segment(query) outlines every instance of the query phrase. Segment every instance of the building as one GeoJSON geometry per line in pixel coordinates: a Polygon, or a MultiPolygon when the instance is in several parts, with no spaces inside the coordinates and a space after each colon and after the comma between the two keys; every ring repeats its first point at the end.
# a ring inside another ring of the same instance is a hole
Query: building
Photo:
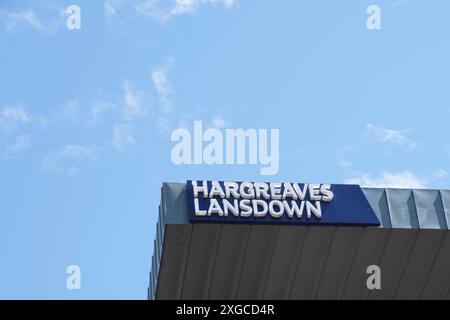
{"type": "MultiPolygon", "coordinates": [[[[427,190],[364,188],[355,187],[362,191],[364,200],[371,206],[367,213],[373,213],[379,223],[343,221],[324,223],[314,216],[315,222],[304,224],[292,224],[295,218],[289,218],[281,223],[268,216],[266,223],[256,223],[257,219],[245,222],[241,218],[229,216],[203,223],[195,221],[193,211],[202,211],[196,206],[192,209],[192,191],[188,183],[164,183],[161,190],[161,199],[148,293],[149,299],[450,299],[450,190],[427,190]],[[379,266],[381,277],[381,289],[368,289],[368,266],[379,266]]],[[[330,203],[344,199],[349,206],[358,201],[352,193],[334,191],[335,197],[330,203]]],[[[324,221],[331,211],[326,208],[321,217],[324,221]]],[[[332,185],[331,190],[341,187],[346,190],[347,186],[332,185]]],[[[336,205],[334,210],[337,218],[340,213],[336,205]]]]}

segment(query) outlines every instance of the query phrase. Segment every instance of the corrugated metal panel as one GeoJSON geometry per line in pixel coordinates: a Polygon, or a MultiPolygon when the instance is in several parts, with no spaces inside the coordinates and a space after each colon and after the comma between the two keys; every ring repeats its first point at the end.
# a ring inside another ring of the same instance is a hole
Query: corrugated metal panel
{"type": "Polygon", "coordinates": [[[280,227],[275,226],[261,225],[253,225],[251,228],[243,264],[241,269],[237,293],[236,296],[237,299],[263,299],[264,290],[276,242],[276,238],[280,227]]]}
{"type": "Polygon", "coordinates": [[[443,299],[447,296],[450,289],[450,232],[446,232],[446,234],[441,243],[439,247],[439,252],[433,261],[433,265],[429,274],[421,295],[421,299],[443,299]]]}
{"type": "Polygon", "coordinates": [[[159,272],[160,256],[160,252],[162,249],[162,245],[161,247],[159,237],[157,234],[154,245],[155,249],[155,252],[154,252],[157,264],[157,270],[155,271],[159,272]]]}
{"type": "Polygon", "coordinates": [[[382,290],[371,290],[367,299],[393,299],[403,271],[415,242],[417,230],[399,229],[391,232],[390,234],[381,259],[380,268],[382,273],[381,284],[382,290]]]}
{"type": "Polygon", "coordinates": [[[334,236],[321,279],[320,285],[315,296],[316,299],[339,299],[344,288],[356,253],[363,228],[357,227],[338,227],[334,236]]]}
{"type": "Polygon", "coordinates": [[[367,274],[367,268],[372,265],[380,266],[381,262],[391,230],[392,229],[388,229],[364,228],[361,238],[359,239],[358,248],[352,264],[351,269],[341,295],[340,299],[351,300],[358,299],[360,300],[367,299],[370,292],[367,287],[366,283],[368,275],[367,274]]]}
{"type": "Polygon", "coordinates": [[[154,292],[156,292],[157,285],[158,275],[155,265],[155,262],[154,255],[152,255],[152,271],[153,269],[152,276],[152,284],[154,292]]]}
{"type": "Polygon", "coordinates": [[[251,225],[223,225],[221,232],[221,240],[216,255],[216,260],[209,292],[209,299],[234,299],[238,290],[240,276],[248,243],[251,225]]]}
{"type": "Polygon", "coordinates": [[[188,258],[192,225],[173,225],[167,224],[166,227],[164,243],[164,253],[161,261],[162,267],[158,276],[157,299],[180,299],[182,294],[183,282],[184,281],[186,262],[188,258]],[[164,283],[164,285],[159,285],[160,283],[164,283]]]}
{"type": "Polygon", "coordinates": [[[439,230],[424,230],[417,233],[414,245],[411,251],[406,264],[402,270],[400,277],[400,283],[396,289],[395,298],[398,299],[419,299],[431,269],[433,265],[434,259],[438,252],[440,244],[446,232],[439,230]]]}
{"type": "Polygon", "coordinates": [[[269,272],[266,282],[264,293],[264,299],[286,299],[289,297],[291,285],[293,282],[298,263],[304,244],[307,232],[307,228],[303,226],[280,226],[269,272]]]}
{"type": "Polygon", "coordinates": [[[336,227],[325,226],[320,228],[312,227],[309,228],[298,265],[289,297],[291,299],[303,299],[301,300],[313,299],[316,291],[320,284],[320,281],[322,274],[331,246],[334,235],[336,231],[336,227]]]}
{"type": "Polygon", "coordinates": [[[148,294],[148,298],[149,300],[153,300],[154,298],[154,294],[153,279],[153,275],[151,271],[149,274],[149,281],[148,294]]]}
{"type": "Polygon", "coordinates": [[[187,262],[183,279],[182,299],[195,300],[208,298],[209,291],[209,287],[215,263],[217,249],[220,238],[220,232],[221,226],[217,224],[196,224],[192,226],[192,233],[190,238],[189,251],[187,258],[187,262]]]}

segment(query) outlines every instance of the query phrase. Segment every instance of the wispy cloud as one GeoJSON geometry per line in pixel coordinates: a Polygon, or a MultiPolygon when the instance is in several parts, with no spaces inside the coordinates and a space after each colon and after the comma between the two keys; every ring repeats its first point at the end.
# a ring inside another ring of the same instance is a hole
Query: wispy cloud
{"type": "Polygon", "coordinates": [[[389,2],[389,6],[393,7],[397,7],[408,4],[409,2],[409,0],[390,0],[389,2]]]}
{"type": "Polygon", "coordinates": [[[12,121],[16,122],[27,123],[31,121],[30,117],[28,115],[24,109],[20,106],[6,106],[5,108],[4,106],[0,112],[0,115],[1,119],[8,121],[12,121]]]}
{"type": "Polygon", "coordinates": [[[447,184],[449,176],[447,171],[442,169],[438,169],[438,170],[433,171],[431,181],[439,186],[449,185],[447,184]]]}
{"type": "Polygon", "coordinates": [[[91,107],[91,117],[88,123],[88,126],[92,126],[98,123],[107,112],[113,109],[114,109],[114,104],[110,102],[101,100],[94,102],[91,107]]]}
{"type": "Polygon", "coordinates": [[[406,146],[410,148],[414,148],[418,145],[407,136],[409,130],[401,130],[391,129],[379,126],[369,123],[366,127],[366,135],[370,136],[382,142],[390,143],[395,144],[402,146],[406,146]]]}
{"type": "Polygon", "coordinates": [[[351,169],[351,168],[353,164],[352,160],[350,159],[353,154],[355,153],[354,148],[350,145],[346,145],[348,146],[341,147],[336,150],[335,155],[335,159],[340,166],[347,170],[351,169]]]}
{"type": "Polygon", "coordinates": [[[22,134],[17,136],[16,136],[12,143],[6,146],[6,147],[3,153],[3,158],[6,159],[10,159],[14,157],[17,154],[29,148],[31,143],[31,136],[27,134],[22,134]]]}
{"type": "Polygon", "coordinates": [[[10,11],[0,8],[0,30],[3,29],[9,32],[15,32],[21,30],[31,30],[46,34],[55,34],[58,30],[62,30],[65,26],[65,21],[67,17],[66,8],[63,4],[58,1],[40,1],[40,4],[37,8],[39,13],[33,9],[29,8],[24,8],[14,11],[10,11]]]}
{"type": "Polygon", "coordinates": [[[172,124],[170,120],[167,117],[163,116],[159,116],[157,120],[157,125],[162,134],[168,134],[171,132],[172,128],[172,124]]]}
{"type": "Polygon", "coordinates": [[[350,184],[357,184],[366,187],[396,188],[416,188],[418,189],[427,187],[427,181],[418,177],[413,172],[406,170],[408,171],[391,173],[389,172],[383,172],[378,176],[374,176],[368,173],[357,173],[351,178],[345,181],[345,183],[350,184]]]}
{"type": "Polygon", "coordinates": [[[208,5],[219,5],[225,8],[230,8],[234,6],[238,3],[238,0],[174,0],[170,1],[150,0],[136,0],[127,2],[120,0],[106,0],[104,3],[104,10],[106,19],[109,20],[118,16],[120,10],[125,10],[130,8],[139,15],[150,18],[157,21],[162,22],[166,21],[175,16],[186,14],[194,14],[201,6],[208,5]]]}
{"type": "Polygon", "coordinates": [[[164,21],[171,17],[170,16],[160,5],[160,1],[158,0],[144,0],[142,1],[138,1],[132,5],[133,10],[139,14],[140,15],[159,21],[164,21]]]}
{"type": "Polygon", "coordinates": [[[72,126],[80,125],[82,120],[82,113],[80,109],[80,104],[78,100],[76,99],[72,99],[62,106],[61,110],[57,116],[58,118],[58,122],[63,125],[67,125],[72,126]]]}
{"type": "MultiPolygon", "coordinates": [[[[199,116],[200,112],[203,116],[208,113],[198,110],[194,111],[182,114],[178,122],[178,128],[192,129],[194,121],[199,120],[203,117],[199,116]]],[[[205,121],[205,127],[210,128],[223,129],[231,127],[231,122],[229,121],[219,112],[211,116],[204,117],[210,120],[205,121]]]]}
{"type": "Polygon", "coordinates": [[[72,144],[68,144],[58,149],[58,151],[52,154],[45,156],[43,160],[43,165],[44,169],[50,172],[57,174],[71,175],[72,176],[78,174],[80,170],[78,165],[83,162],[96,160],[100,157],[99,150],[97,147],[79,145],[72,144]]]}
{"type": "Polygon", "coordinates": [[[210,127],[221,129],[226,128],[231,126],[230,122],[226,120],[223,116],[219,115],[214,115],[210,123],[210,127]]]}
{"type": "Polygon", "coordinates": [[[200,6],[207,4],[213,4],[217,5],[218,4],[222,5],[227,8],[230,8],[238,2],[237,0],[176,0],[175,3],[170,12],[170,16],[174,16],[182,14],[192,13],[196,11],[200,6]]]}
{"type": "Polygon", "coordinates": [[[130,125],[126,124],[118,124],[113,127],[113,143],[116,148],[121,151],[123,151],[137,144],[135,139],[133,135],[134,128],[130,125]]]}
{"type": "Polygon", "coordinates": [[[3,134],[10,135],[15,133],[24,125],[28,124],[32,120],[26,111],[22,106],[4,106],[0,111],[0,133],[3,134]]]}
{"type": "Polygon", "coordinates": [[[126,120],[131,120],[137,118],[144,118],[148,116],[149,112],[148,102],[145,93],[141,91],[136,90],[130,85],[129,81],[125,80],[123,88],[124,90],[124,96],[123,115],[126,120]]]}
{"type": "Polygon", "coordinates": [[[12,12],[7,11],[0,8],[0,23],[2,23],[4,27],[7,31],[12,31],[20,27],[28,26],[36,30],[43,31],[46,29],[43,23],[40,19],[32,9],[27,9],[22,11],[12,12]]]}
{"type": "Polygon", "coordinates": [[[172,58],[167,58],[163,64],[158,66],[153,69],[151,74],[154,86],[159,96],[161,107],[162,112],[165,113],[172,111],[172,101],[174,92],[168,78],[168,73],[176,61],[172,58]]]}
{"type": "Polygon", "coordinates": [[[104,13],[107,20],[110,21],[116,18],[118,11],[122,5],[124,1],[122,0],[105,0],[104,3],[104,13]]]}

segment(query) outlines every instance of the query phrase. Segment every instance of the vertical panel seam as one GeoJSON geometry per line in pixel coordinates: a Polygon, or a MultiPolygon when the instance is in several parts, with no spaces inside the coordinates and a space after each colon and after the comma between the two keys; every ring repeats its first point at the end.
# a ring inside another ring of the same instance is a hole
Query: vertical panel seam
{"type": "Polygon", "coordinates": [[[398,291],[402,282],[406,270],[405,270],[409,264],[410,259],[414,248],[419,237],[419,231],[415,229],[414,234],[414,238],[412,243],[408,251],[408,253],[406,258],[404,262],[402,263],[401,268],[403,271],[400,275],[393,293],[392,299],[396,299],[397,295],[398,295],[398,291]]]}
{"type": "Polygon", "coordinates": [[[391,228],[393,227],[392,216],[392,209],[391,207],[389,198],[388,194],[388,190],[386,187],[384,190],[384,195],[386,198],[387,207],[388,211],[389,224],[389,228],[391,228]]]}
{"type": "Polygon", "coordinates": [[[279,226],[278,226],[276,235],[275,240],[275,244],[273,248],[271,258],[265,279],[264,284],[263,282],[264,288],[262,294],[262,299],[264,299],[268,281],[274,258],[276,250],[278,247],[278,240],[280,232],[281,227],[279,226]]]}
{"type": "Polygon", "coordinates": [[[187,251],[186,256],[183,260],[184,260],[184,269],[180,288],[176,298],[174,299],[182,299],[183,295],[184,286],[186,273],[187,272],[187,268],[191,247],[192,241],[192,233],[194,232],[194,228],[195,224],[192,224],[190,228],[188,228],[188,247],[187,251]]]}
{"type": "Polygon", "coordinates": [[[315,286],[314,292],[312,296],[315,301],[317,298],[318,293],[320,289],[326,265],[327,265],[333,244],[335,238],[337,233],[338,227],[334,227],[333,234],[329,241],[327,251],[327,253],[324,261],[320,267],[319,274],[319,278],[315,286]]]}
{"type": "Polygon", "coordinates": [[[221,224],[220,227],[219,235],[217,244],[216,249],[216,251],[212,268],[210,278],[208,291],[207,298],[210,299],[211,294],[212,284],[214,279],[215,271],[217,260],[218,255],[220,246],[222,240],[223,224],[221,224]]]}
{"type": "Polygon", "coordinates": [[[418,211],[417,207],[418,208],[416,200],[416,198],[415,194],[414,189],[412,189],[411,194],[413,199],[415,214],[416,220],[417,218],[417,223],[418,229],[422,229],[422,226],[420,224],[418,211]]]}
{"type": "Polygon", "coordinates": [[[445,229],[450,229],[450,221],[447,221],[446,209],[445,207],[443,198],[442,194],[442,190],[439,190],[439,194],[443,211],[444,218],[443,220],[445,224],[445,229]]]}
{"type": "Polygon", "coordinates": [[[290,287],[288,290],[287,298],[290,299],[292,295],[292,293],[295,283],[296,276],[298,271],[303,253],[307,240],[307,239],[309,232],[309,228],[306,227],[305,230],[304,240],[302,244],[301,248],[298,252],[298,254],[296,262],[296,267],[292,276],[290,283],[289,282],[290,287]]]}
{"type": "Polygon", "coordinates": [[[438,258],[444,242],[445,242],[446,235],[444,231],[442,235],[441,234],[441,239],[437,250],[433,259],[433,261],[429,269],[425,278],[424,284],[422,286],[421,291],[420,289],[419,299],[422,300],[424,292],[430,277],[432,273],[436,263],[437,259],[438,258]]]}
{"type": "Polygon", "coordinates": [[[444,296],[444,300],[449,300],[450,298],[450,286],[449,284],[449,288],[445,297],[444,296]]]}
{"type": "Polygon", "coordinates": [[[240,284],[243,271],[245,264],[246,257],[249,244],[249,242],[252,230],[253,230],[252,225],[249,226],[249,227],[247,239],[245,248],[244,252],[242,256],[241,268],[240,269],[239,276],[235,290],[234,296],[234,300],[237,300],[237,295],[239,291],[240,284]]]}
{"type": "Polygon", "coordinates": [[[350,266],[347,271],[346,274],[343,287],[340,291],[341,291],[338,296],[338,300],[342,300],[342,298],[344,295],[348,282],[350,275],[354,268],[354,264],[356,259],[356,257],[361,245],[361,239],[367,228],[363,228],[365,229],[361,229],[358,235],[357,240],[357,244],[354,249],[352,255],[350,266]]]}
{"type": "MultiPolygon", "coordinates": [[[[164,230],[164,233],[162,237],[162,241],[161,256],[160,263],[162,266],[164,255],[162,253],[162,249],[166,240],[166,233],[164,230]]],[[[156,300],[157,294],[157,285],[152,288],[153,294],[153,300],[156,300]]],[[[158,271],[157,278],[159,278],[159,273],[158,271]]],[[[164,225],[164,229],[166,228],[164,225]]],[[[159,282],[155,283],[158,284],[158,283],[159,282]]],[[[154,273],[154,270],[153,271],[154,273]]]]}
{"type": "MultiPolygon", "coordinates": [[[[381,264],[383,260],[386,250],[387,247],[392,234],[392,228],[390,228],[388,232],[388,234],[384,241],[383,247],[382,251],[378,260],[378,265],[380,268],[381,270],[381,264]]],[[[364,300],[369,300],[370,295],[371,291],[369,290],[367,290],[366,299],[364,300]]]]}

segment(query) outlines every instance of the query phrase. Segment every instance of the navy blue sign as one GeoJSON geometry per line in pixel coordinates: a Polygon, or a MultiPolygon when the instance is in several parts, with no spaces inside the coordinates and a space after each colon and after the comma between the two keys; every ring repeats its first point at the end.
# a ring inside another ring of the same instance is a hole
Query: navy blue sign
{"type": "Polygon", "coordinates": [[[297,224],[351,225],[380,226],[379,221],[361,189],[359,185],[286,183],[203,181],[187,181],[187,197],[190,222],[240,223],[297,224]]]}

